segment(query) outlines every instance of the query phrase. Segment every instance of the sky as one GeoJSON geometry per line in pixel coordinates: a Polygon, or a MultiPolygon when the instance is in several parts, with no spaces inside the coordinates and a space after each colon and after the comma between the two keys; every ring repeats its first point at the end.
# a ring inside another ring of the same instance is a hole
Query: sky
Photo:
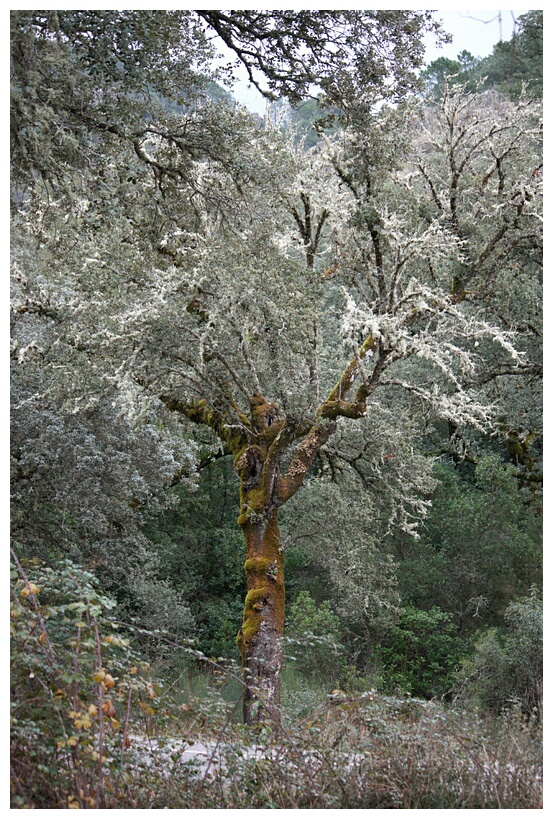
{"type": "MultiPolygon", "coordinates": [[[[535,4],[521,10],[502,10],[476,9],[465,11],[446,8],[436,11],[435,16],[443,21],[444,29],[453,36],[453,42],[439,48],[435,46],[433,37],[427,37],[427,64],[441,56],[455,59],[460,52],[465,49],[478,57],[485,57],[493,51],[493,47],[500,39],[509,40],[513,32],[514,20],[531,8],[536,8],[535,4]]],[[[238,81],[232,90],[239,102],[260,115],[265,114],[266,102],[254,88],[249,87],[246,79],[238,81]]],[[[356,3],[348,3],[348,8],[355,8],[356,3]]],[[[391,4],[382,4],[382,8],[389,8],[391,4]]],[[[380,4],[374,3],[377,8],[380,4]]]]}
{"type": "Polygon", "coordinates": [[[453,35],[453,42],[438,49],[430,40],[427,49],[427,63],[441,56],[455,59],[460,51],[464,49],[471,52],[474,56],[483,57],[491,53],[494,45],[502,39],[509,40],[513,34],[514,21],[527,10],[481,10],[464,11],[442,10],[435,13],[436,18],[442,19],[446,31],[453,35]]]}

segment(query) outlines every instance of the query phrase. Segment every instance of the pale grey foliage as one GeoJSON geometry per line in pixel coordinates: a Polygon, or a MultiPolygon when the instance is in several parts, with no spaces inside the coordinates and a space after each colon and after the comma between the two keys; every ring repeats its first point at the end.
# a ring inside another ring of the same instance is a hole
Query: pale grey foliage
{"type": "MultiPolygon", "coordinates": [[[[378,538],[395,525],[413,533],[427,505],[429,467],[403,442],[413,429],[406,419],[417,409],[430,424],[440,417],[456,427],[487,430],[509,397],[502,380],[528,371],[536,354],[531,340],[520,345],[520,330],[528,334],[536,313],[539,228],[539,132],[535,110],[528,105],[513,106],[491,95],[468,97],[452,90],[436,112],[417,105],[386,109],[304,154],[275,130],[259,131],[242,111],[208,106],[171,116],[186,138],[198,143],[183,159],[177,143],[152,127],[133,155],[122,145],[99,161],[98,174],[80,189],[70,209],[45,195],[23,201],[16,222],[13,357],[17,380],[16,412],[21,412],[19,474],[32,472],[42,446],[50,485],[43,495],[76,519],[90,543],[109,542],[109,509],[117,500],[117,520],[131,532],[129,498],[148,505],[176,474],[193,474],[196,451],[168,403],[206,400],[215,408],[225,407],[237,426],[255,391],[276,402],[293,423],[315,420],[317,409],[351,363],[367,404],[353,427],[345,417],[320,458],[358,470],[359,484],[348,484],[355,497],[356,538],[372,525],[359,510],[365,490],[377,491],[378,538]],[[517,313],[515,264],[525,265],[523,318],[517,313]],[[65,488],[54,491],[58,455],[65,488]],[[91,499],[78,506],[77,489],[91,499]],[[383,460],[391,450],[397,458],[392,465],[383,460]],[[497,295],[505,283],[509,298],[497,295]],[[96,523],[92,510],[102,507],[96,523]]],[[[345,585],[358,589],[369,571],[366,561],[359,579],[345,585]]],[[[336,520],[350,520],[343,505],[336,520]]]]}
{"type": "Polygon", "coordinates": [[[296,543],[301,544],[302,553],[310,555],[311,564],[328,583],[328,594],[336,611],[347,626],[354,629],[359,641],[372,644],[377,635],[385,631],[396,619],[400,602],[397,587],[394,562],[379,546],[384,534],[387,520],[382,520],[387,487],[382,486],[382,497],[376,482],[371,486],[371,492],[364,491],[345,469],[339,482],[331,482],[325,473],[307,481],[300,493],[293,498],[283,516],[282,532],[285,551],[296,543]]]}
{"type": "Polygon", "coordinates": [[[14,257],[12,315],[12,537],[23,545],[26,554],[51,560],[63,554],[93,567],[113,593],[141,615],[143,625],[151,628],[161,625],[159,612],[155,617],[150,612],[155,595],[170,604],[171,617],[163,623],[189,636],[193,623],[187,605],[157,580],[157,569],[149,542],[142,532],[144,508],[151,514],[167,505],[166,485],[180,478],[192,489],[195,485],[197,448],[170,413],[151,412],[151,402],[132,380],[115,381],[109,371],[76,336],[74,286],[64,269],[51,270],[53,260],[48,248],[33,247],[32,236],[16,233],[12,247],[14,257]]]}
{"type": "MultiPolygon", "coordinates": [[[[525,383],[529,389],[539,376],[541,204],[539,107],[523,100],[516,106],[493,94],[468,96],[454,87],[435,110],[422,105],[383,111],[371,122],[327,141],[326,154],[350,199],[343,201],[342,231],[334,238],[335,278],[342,284],[345,303],[342,331],[349,353],[356,355],[368,333],[378,339],[386,359],[381,383],[402,387],[431,404],[435,412],[455,425],[490,429],[489,422],[506,413],[510,394],[502,392],[506,384],[525,383]]],[[[364,358],[365,377],[370,380],[372,368],[364,358]]]]}

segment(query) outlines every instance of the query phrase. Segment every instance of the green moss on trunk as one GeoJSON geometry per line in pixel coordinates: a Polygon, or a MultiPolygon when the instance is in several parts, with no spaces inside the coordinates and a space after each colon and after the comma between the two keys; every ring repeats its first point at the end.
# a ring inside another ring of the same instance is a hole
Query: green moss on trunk
{"type": "Polygon", "coordinates": [[[285,594],[284,579],[284,560],[276,513],[255,523],[249,516],[242,526],[247,546],[247,558],[244,565],[248,590],[245,602],[243,621],[237,639],[245,671],[246,695],[244,699],[244,718],[247,723],[257,722],[268,714],[272,719],[279,720],[280,674],[282,661],[280,640],[283,635],[285,594]]]}

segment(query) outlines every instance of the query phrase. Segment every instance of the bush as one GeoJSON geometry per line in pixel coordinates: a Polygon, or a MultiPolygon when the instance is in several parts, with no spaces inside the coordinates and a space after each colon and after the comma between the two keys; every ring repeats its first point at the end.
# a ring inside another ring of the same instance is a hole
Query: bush
{"type": "Polygon", "coordinates": [[[402,691],[417,697],[430,698],[443,696],[451,689],[455,682],[455,673],[459,666],[460,659],[466,649],[464,643],[458,636],[458,630],[451,620],[451,616],[434,605],[430,611],[423,611],[411,606],[406,606],[402,611],[398,624],[392,627],[380,645],[375,649],[375,656],[381,663],[381,686],[389,692],[402,691]]]}
{"type": "Polygon", "coordinates": [[[439,704],[369,693],[351,696],[336,690],[306,716],[281,730],[269,725],[256,731],[231,724],[221,711],[218,724],[212,719],[206,755],[196,768],[183,763],[177,742],[170,743],[171,755],[159,748],[157,757],[144,748],[152,768],[165,771],[148,799],[143,788],[133,793],[133,807],[196,809],[483,809],[541,808],[542,792],[540,731],[520,720],[514,711],[497,722],[442,708],[439,704]]]}
{"type": "Polygon", "coordinates": [[[115,603],[100,592],[96,577],[68,560],[52,569],[37,560],[20,562],[15,554],[11,568],[11,774],[12,804],[14,808],[99,808],[107,805],[117,781],[113,774],[117,771],[129,745],[129,722],[132,706],[146,718],[155,714],[158,701],[156,686],[147,678],[148,667],[130,647],[130,640],[110,618],[115,603]]]}
{"type": "MultiPolygon", "coordinates": [[[[514,708],[494,722],[418,700],[384,696],[375,693],[349,694],[337,690],[326,697],[320,689],[304,689],[304,718],[285,713],[282,728],[268,724],[257,731],[234,722],[242,686],[234,668],[227,670],[176,710],[154,684],[113,619],[113,603],[101,594],[94,576],[68,561],[53,570],[37,562],[21,565],[15,557],[12,569],[12,808],[248,809],[361,808],[541,808],[541,745],[537,720],[521,720],[514,708]],[[225,700],[224,681],[235,683],[236,703],[225,700]],[[191,757],[184,752],[199,741],[201,754],[191,757]]],[[[311,612],[310,623],[333,623],[330,610],[304,598],[297,611],[311,612]]],[[[297,712],[295,680],[285,697],[297,712]]]]}
{"type": "Polygon", "coordinates": [[[291,609],[287,627],[288,636],[285,642],[291,645],[297,669],[308,677],[331,680],[338,677],[340,664],[339,619],[332,611],[327,600],[318,605],[306,590],[300,592],[291,609]]]}
{"type": "Polygon", "coordinates": [[[507,706],[517,703],[526,715],[538,714],[541,718],[543,691],[543,604],[541,595],[537,587],[532,587],[528,596],[512,602],[505,612],[503,628],[495,628],[485,631],[476,641],[473,656],[465,662],[458,676],[458,695],[476,701],[479,705],[498,713],[507,706]]]}

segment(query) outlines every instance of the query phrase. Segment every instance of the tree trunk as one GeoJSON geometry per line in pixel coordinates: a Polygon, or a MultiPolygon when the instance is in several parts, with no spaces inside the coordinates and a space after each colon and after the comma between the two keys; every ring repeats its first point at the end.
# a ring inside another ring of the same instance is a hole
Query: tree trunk
{"type": "Polygon", "coordinates": [[[236,642],[241,652],[245,677],[244,720],[249,725],[269,720],[280,723],[280,680],[285,597],[283,552],[278,525],[278,509],[294,495],[303,483],[317,453],[335,431],[338,417],[362,418],[366,411],[366,399],[378,385],[378,379],[385,366],[386,357],[381,355],[374,367],[370,382],[360,384],[353,402],[345,400],[360,370],[360,360],[376,348],[376,341],[370,335],[344,371],[335,387],[319,408],[314,419],[298,422],[281,414],[277,405],[267,400],[257,391],[250,399],[250,416],[240,412],[232,399],[232,416],[212,406],[204,399],[187,404],[168,396],[159,396],[170,410],[180,412],[192,421],[210,426],[232,453],[235,472],[240,480],[240,512],[238,520],[245,537],[247,591],[242,624],[236,642]],[[292,446],[293,450],[283,475],[278,466],[292,446]]]}
{"type": "Polygon", "coordinates": [[[281,639],[283,635],[285,591],[284,582],[284,561],[276,510],[266,516],[253,514],[241,524],[246,543],[247,558],[245,564],[247,588],[243,620],[237,639],[237,643],[242,655],[245,680],[243,707],[245,723],[250,725],[269,720],[280,723],[280,674],[282,663],[282,652],[281,639]]]}
{"type": "MultiPolygon", "coordinates": [[[[302,484],[317,452],[335,430],[337,415],[358,418],[365,413],[366,386],[358,390],[355,403],[348,403],[343,399],[355,379],[359,363],[356,355],[314,419],[303,425],[280,414],[279,407],[255,392],[250,401],[250,416],[238,413],[239,424],[226,420],[224,415],[203,399],[193,404],[183,404],[170,397],[161,397],[169,409],[180,411],[193,421],[208,424],[232,452],[235,471],[240,480],[240,512],[237,524],[242,528],[246,545],[245,569],[247,589],[242,626],[237,636],[237,643],[241,652],[245,678],[244,721],[249,725],[271,720],[280,724],[280,681],[285,594],[284,579],[284,559],[278,524],[278,509],[292,497],[302,484]],[[279,464],[292,445],[294,449],[283,475],[279,469],[279,464]]],[[[364,343],[359,352],[361,358],[375,345],[371,337],[364,343]]]]}

